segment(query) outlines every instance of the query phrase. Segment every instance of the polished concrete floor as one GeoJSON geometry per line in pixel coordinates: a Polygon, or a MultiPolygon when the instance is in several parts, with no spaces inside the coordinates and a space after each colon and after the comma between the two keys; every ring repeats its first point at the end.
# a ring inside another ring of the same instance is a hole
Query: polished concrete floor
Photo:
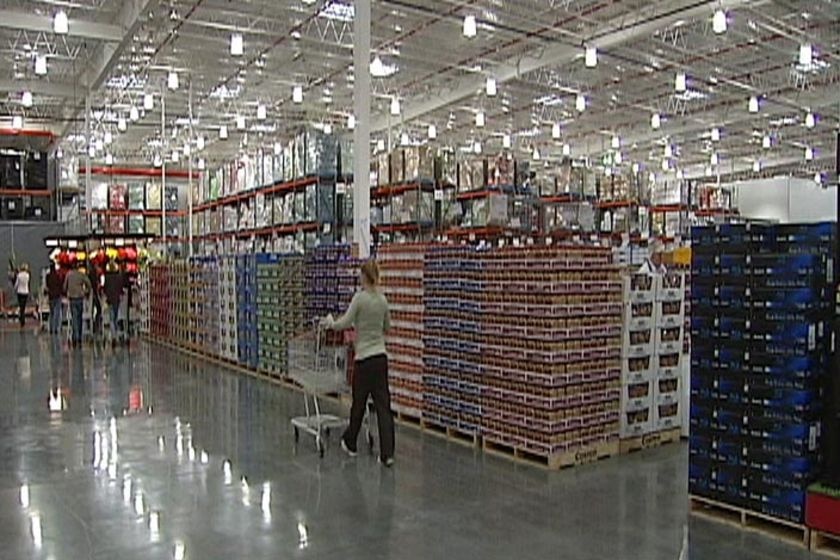
{"type": "Polygon", "coordinates": [[[809,557],[793,546],[686,515],[686,445],[675,445],[561,472],[551,472],[512,463],[408,428],[398,429],[397,467],[385,471],[370,455],[348,460],[333,442],[322,461],[308,439],[295,446],[288,419],[302,409],[301,395],[141,342],[132,349],[68,350],[65,345],[34,333],[2,332],[0,340],[0,559],[251,559],[300,558],[335,559],[624,559],[639,560],[716,559],[795,560],[809,557]]]}

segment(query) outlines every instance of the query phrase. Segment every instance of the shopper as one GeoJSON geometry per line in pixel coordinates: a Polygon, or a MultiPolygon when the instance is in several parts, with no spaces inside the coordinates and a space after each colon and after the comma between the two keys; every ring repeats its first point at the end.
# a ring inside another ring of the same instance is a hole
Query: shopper
{"type": "Polygon", "coordinates": [[[361,268],[362,290],[355,295],[346,313],[336,321],[330,314],[324,321],[325,326],[334,330],[343,330],[354,327],[356,331],[355,352],[355,374],[353,378],[352,403],[349,425],[341,440],[342,447],[351,457],[357,454],[357,439],[365,414],[368,396],[372,396],[377,415],[380,440],[380,462],[390,468],[394,461],[395,438],[388,380],[388,363],[384,334],[390,327],[390,314],[387,300],[379,290],[379,268],[375,260],[369,260],[361,268]]]}
{"type": "Polygon", "coordinates": [[[119,327],[119,312],[124,291],[126,287],[126,277],[124,272],[116,263],[112,262],[107,265],[104,281],[104,295],[110,311],[110,323],[111,343],[112,347],[124,341],[124,336],[119,327]]]}
{"type": "Polygon", "coordinates": [[[80,346],[82,342],[84,302],[87,295],[92,292],[92,287],[88,276],[84,273],[82,264],[78,264],[77,267],[66,276],[64,286],[64,290],[70,302],[70,306],[72,327],[72,342],[73,346],[80,346]]]}
{"type": "Polygon", "coordinates": [[[96,265],[91,262],[88,271],[88,275],[91,288],[92,312],[92,330],[94,335],[98,335],[102,333],[103,319],[101,297],[102,287],[100,283],[101,276],[100,271],[96,265]]]}
{"type": "Polygon", "coordinates": [[[19,311],[19,323],[21,328],[25,327],[26,313],[26,307],[29,299],[30,291],[30,274],[28,264],[23,263],[20,267],[15,278],[15,282],[14,285],[18,303],[19,311]]]}
{"type": "Polygon", "coordinates": [[[58,265],[51,266],[46,278],[45,289],[49,302],[49,332],[52,334],[59,334],[62,323],[62,298],[64,294],[64,282],[58,268],[58,265]]]}

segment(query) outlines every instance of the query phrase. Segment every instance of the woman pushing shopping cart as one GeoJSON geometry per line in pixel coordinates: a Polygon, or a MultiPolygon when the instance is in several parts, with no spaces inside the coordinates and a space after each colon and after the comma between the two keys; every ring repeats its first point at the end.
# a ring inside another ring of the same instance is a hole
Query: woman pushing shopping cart
{"type": "Polygon", "coordinates": [[[354,297],[349,308],[343,316],[336,320],[330,315],[322,323],[327,328],[338,331],[354,327],[356,332],[355,349],[355,365],[352,383],[352,404],[349,424],[341,439],[341,447],[351,456],[357,455],[357,440],[366,412],[368,397],[372,398],[378,421],[380,444],[380,462],[390,468],[394,462],[395,437],[388,379],[388,362],[385,343],[385,333],[390,327],[390,315],[388,302],[379,289],[379,268],[375,260],[369,260],[361,266],[362,289],[354,297]]]}

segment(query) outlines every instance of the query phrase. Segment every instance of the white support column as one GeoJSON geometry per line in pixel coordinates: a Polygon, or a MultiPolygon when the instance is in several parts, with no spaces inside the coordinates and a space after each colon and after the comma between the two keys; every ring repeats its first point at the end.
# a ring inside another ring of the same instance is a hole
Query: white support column
{"type": "MultiPolygon", "coordinates": [[[[92,139],[91,106],[90,92],[87,93],[85,101],[85,134],[86,142],[85,165],[85,216],[80,211],[78,215],[80,234],[91,231],[89,219],[92,202],[91,179],[91,165],[90,148],[93,144],[92,139]]],[[[78,205],[79,211],[81,205],[78,205]]]]}
{"type": "Polygon", "coordinates": [[[194,138],[193,119],[193,98],[192,81],[190,77],[188,104],[189,112],[189,134],[188,141],[190,144],[190,153],[188,156],[188,165],[189,181],[187,197],[188,202],[187,206],[188,238],[188,257],[193,257],[193,209],[194,205],[193,194],[193,142],[194,138]]]}
{"type": "Polygon", "coordinates": [[[161,203],[162,219],[161,229],[164,259],[168,256],[168,249],[166,223],[166,204],[167,200],[166,191],[166,167],[167,155],[164,147],[166,143],[166,105],[165,101],[167,86],[164,80],[161,90],[161,184],[161,203]]]}
{"type": "Polygon", "coordinates": [[[354,111],[356,122],[353,134],[354,145],[353,182],[354,221],[353,226],[353,241],[357,244],[360,258],[367,258],[370,254],[370,139],[371,79],[369,70],[371,45],[370,27],[371,19],[371,0],[356,0],[355,5],[354,34],[354,111]]]}

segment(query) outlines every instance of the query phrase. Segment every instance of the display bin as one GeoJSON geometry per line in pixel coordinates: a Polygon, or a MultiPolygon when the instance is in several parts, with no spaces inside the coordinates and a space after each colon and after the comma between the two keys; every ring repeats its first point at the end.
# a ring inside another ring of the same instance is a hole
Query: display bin
{"type": "Polygon", "coordinates": [[[682,381],[680,377],[665,377],[663,378],[658,378],[654,380],[654,404],[656,405],[680,402],[681,386],[682,381]]]}
{"type": "Polygon", "coordinates": [[[624,296],[624,302],[637,303],[653,302],[655,294],[657,281],[659,277],[642,271],[622,276],[624,296]]]}
{"type": "Polygon", "coordinates": [[[653,403],[653,391],[654,389],[652,381],[642,381],[622,385],[621,406],[622,410],[626,411],[646,409],[651,407],[653,403]]]}
{"type": "Polygon", "coordinates": [[[625,328],[632,330],[652,329],[654,325],[654,314],[655,306],[653,302],[642,302],[638,303],[631,303],[625,304],[624,313],[624,320],[625,328]]]}
{"type": "Polygon", "coordinates": [[[668,327],[683,326],[685,321],[685,306],[684,301],[657,301],[654,303],[655,311],[655,324],[659,327],[668,327]]]}
{"type": "Polygon", "coordinates": [[[679,272],[669,271],[664,274],[656,275],[656,294],[655,296],[657,301],[676,301],[683,300],[685,295],[685,286],[686,276],[684,272],[679,272]]]}
{"type": "Polygon", "coordinates": [[[622,439],[638,437],[650,433],[653,429],[653,408],[649,407],[643,409],[628,411],[622,411],[621,416],[619,430],[619,434],[622,439]]]}
{"type": "Polygon", "coordinates": [[[622,357],[625,359],[644,356],[649,356],[654,353],[655,339],[653,330],[648,328],[632,330],[624,327],[622,342],[622,357]]]}
{"type": "Polygon", "coordinates": [[[681,423],[680,405],[678,399],[672,402],[659,404],[654,405],[654,430],[666,430],[680,427],[681,423]]]}
{"type": "Polygon", "coordinates": [[[684,329],[682,324],[669,327],[661,327],[657,326],[654,330],[655,334],[655,352],[658,354],[670,354],[682,352],[683,346],[683,333],[684,329]]]}

